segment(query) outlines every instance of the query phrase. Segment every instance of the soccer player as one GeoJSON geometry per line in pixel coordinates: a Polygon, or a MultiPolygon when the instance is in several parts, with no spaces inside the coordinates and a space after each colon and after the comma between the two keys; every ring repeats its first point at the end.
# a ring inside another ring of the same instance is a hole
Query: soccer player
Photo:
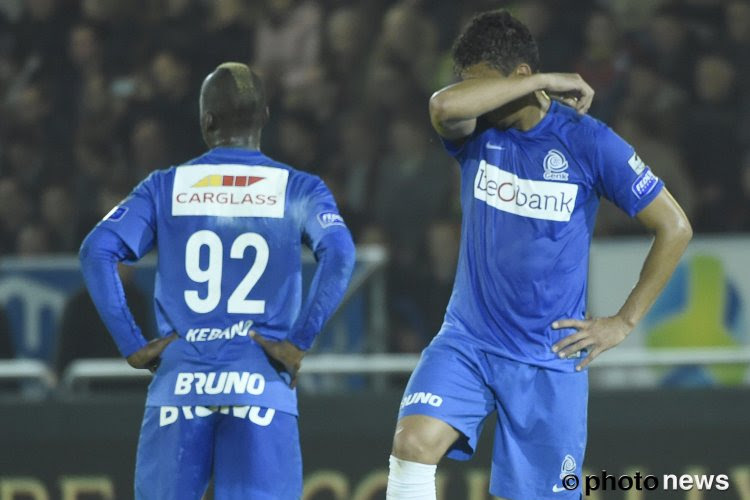
{"type": "Polygon", "coordinates": [[[354,250],[352,239],[325,184],[317,177],[272,160],[259,151],[261,131],[269,116],[260,79],[244,64],[223,63],[203,81],[200,98],[201,129],[210,151],[180,166],[154,172],[96,226],[82,244],[80,255],[85,281],[98,310],[122,354],[131,366],[155,371],[149,389],[138,447],[135,477],[135,497],[140,500],[200,500],[213,476],[216,500],[292,500],[302,496],[302,467],[298,433],[295,382],[303,355],[341,299],[353,270],[354,250]],[[137,261],[153,248],[159,249],[154,301],[160,338],[147,344],[127,307],[116,267],[119,261],[137,261]],[[301,243],[313,249],[318,265],[305,301],[301,301],[301,243]]]}
{"type": "Polygon", "coordinates": [[[594,92],[577,74],[540,74],[537,46],[528,29],[504,10],[477,15],[456,41],[452,58],[461,81],[436,92],[430,100],[430,117],[448,152],[459,161],[461,174],[462,238],[454,288],[440,332],[423,353],[403,396],[393,443],[387,493],[388,500],[435,499],[435,470],[442,456],[467,460],[473,453],[485,419],[491,412],[498,412],[489,492],[511,500],[577,499],[582,495],[568,475],[580,476],[586,438],[587,366],[602,352],[620,343],[648,310],[674,270],[693,232],[680,207],[631,147],[604,124],[586,115],[594,92]],[[589,246],[601,195],[638,220],[655,236],[635,288],[615,316],[586,319],[586,295],[589,246]],[[568,106],[550,99],[547,93],[559,95],[568,106]]]}

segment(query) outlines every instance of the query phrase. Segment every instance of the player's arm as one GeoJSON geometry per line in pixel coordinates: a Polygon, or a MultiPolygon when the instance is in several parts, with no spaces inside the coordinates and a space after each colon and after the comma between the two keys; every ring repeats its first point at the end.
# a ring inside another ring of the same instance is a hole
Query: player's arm
{"type": "Polygon", "coordinates": [[[119,262],[137,260],[147,253],[154,245],[155,228],[153,204],[148,193],[148,187],[145,180],[122,204],[117,207],[88,234],[80,248],[79,255],[84,281],[94,304],[99,314],[121,353],[133,367],[154,369],[159,356],[166,345],[175,338],[175,334],[147,342],[136,322],[127,304],[122,283],[116,267],[119,262]]]}
{"type": "Polygon", "coordinates": [[[313,344],[316,337],[339,304],[348,286],[355,262],[355,247],[350,233],[339,214],[332,196],[321,180],[315,189],[305,212],[307,216],[304,226],[304,240],[313,251],[317,265],[307,296],[286,340],[278,342],[266,339],[255,332],[251,332],[251,336],[261,345],[270,357],[282,363],[292,378],[290,386],[294,387],[304,354],[313,344]]]}
{"type": "Polygon", "coordinates": [[[620,343],[646,314],[672,275],[692,236],[692,228],[682,209],[667,190],[663,189],[655,199],[636,216],[639,221],[654,237],[652,245],[643,265],[638,281],[623,305],[615,316],[588,320],[566,320],[558,321],[553,324],[554,328],[577,328],[578,332],[561,340],[553,348],[562,358],[586,348],[592,349],[589,354],[576,368],[581,370],[602,352],[620,343]]]}
{"type": "Polygon", "coordinates": [[[602,352],[620,343],[648,311],[671,276],[692,235],[692,228],[682,209],[651,170],[635,153],[632,147],[610,129],[602,126],[588,139],[582,138],[593,145],[591,161],[597,181],[595,187],[600,193],[628,214],[637,218],[655,237],[642,269],[638,282],[617,315],[589,320],[564,319],[554,322],[552,328],[576,328],[578,332],[562,339],[553,346],[552,350],[564,358],[585,348],[589,349],[589,355],[576,367],[580,370],[585,367],[602,352]]]}
{"type": "Polygon", "coordinates": [[[473,78],[467,78],[460,82],[446,87],[436,92],[430,99],[429,108],[432,125],[441,137],[451,140],[457,140],[468,136],[475,130],[477,118],[502,106],[536,91],[545,90],[555,94],[576,96],[562,99],[584,114],[589,108],[595,91],[577,74],[547,73],[538,73],[527,75],[514,74],[508,77],[501,77],[499,72],[492,71],[499,76],[485,76],[473,78]]]}

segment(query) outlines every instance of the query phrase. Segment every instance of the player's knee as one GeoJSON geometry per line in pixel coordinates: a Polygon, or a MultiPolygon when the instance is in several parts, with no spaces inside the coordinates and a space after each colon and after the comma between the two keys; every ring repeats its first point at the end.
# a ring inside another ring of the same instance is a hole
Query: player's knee
{"type": "Polygon", "coordinates": [[[437,464],[457,436],[456,432],[446,425],[450,432],[439,432],[443,429],[433,428],[427,425],[413,425],[409,422],[400,421],[397,426],[396,432],[394,436],[392,453],[396,458],[427,464],[437,464]]]}
{"type": "Polygon", "coordinates": [[[400,459],[431,464],[437,463],[438,459],[434,459],[434,452],[428,441],[420,434],[410,429],[406,429],[394,436],[393,447],[392,454],[400,459]]]}

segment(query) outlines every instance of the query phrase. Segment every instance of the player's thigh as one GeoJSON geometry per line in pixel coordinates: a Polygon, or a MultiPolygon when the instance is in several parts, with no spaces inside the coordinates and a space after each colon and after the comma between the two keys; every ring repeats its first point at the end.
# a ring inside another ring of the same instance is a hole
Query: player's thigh
{"type": "Polygon", "coordinates": [[[498,364],[495,389],[498,394],[498,417],[493,454],[493,461],[490,491],[495,495],[511,498],[527,498],[563,500],[577,500],[580,496],[580,489],[567,490],[564,478],[568,475],[574,475],[580,479],[586,443],[586,432],[588,389],[588,372],[558,372],[512,362],[503,363],[505,370],[498,364]]]}
{"type": "Polygon", "coordinates": [[[214,475],[216,500],[295,500],[300,498],[302,491],[302,465],[297,416],[263,407],[231,407],[228,414],[223,415],[216,434],[214,475]]]}
{"type": "Polygon", "coordinates": [[[135,499],[140,500],[200,500],[205,492],[211,476],[215,415],[206,408],[198,407],[146,407],[138,445],[135,476],[135,499]]]}
{"type": "Polygon", "coordinates": [[[408,383],[401,403],[397,428],[394,438],[394,455],[400,458],[427,463],[435,463],[444,455],[458,459],[468,459],[474,452],[484,420],[494,409],[494,397],[487,385],[481,359],[484,354],[467,345],[458,349],[439,338],[424,350],[419,363],[408,383]]]}

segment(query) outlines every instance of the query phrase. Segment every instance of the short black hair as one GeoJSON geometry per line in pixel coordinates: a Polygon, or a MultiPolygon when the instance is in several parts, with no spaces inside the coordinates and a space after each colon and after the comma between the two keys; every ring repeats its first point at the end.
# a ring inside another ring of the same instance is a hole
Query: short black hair
{"type": "Polygon", "coordinates": [[[201,89],[201,107],[204,113],[211,113],[216,121],[215,126],[225,132],[236,131],[252,131],[261,129],[265,120],[266,98],[264,89],[260,78],[246,64],[231,62],[220,64],[205,80],[201,89]]]}
{"type": "Polygon", "coordinates": [[[467,67],[483,62],[500,71],[507,76],[520,64],[524,63],[528,64],[533,72],[537,72],[539,68],[539,56],[537,44],[527,27],[505,10],[494,10],[476,15],[458,38],[453,48],[454,69],[459,76],[467,67]]]}

